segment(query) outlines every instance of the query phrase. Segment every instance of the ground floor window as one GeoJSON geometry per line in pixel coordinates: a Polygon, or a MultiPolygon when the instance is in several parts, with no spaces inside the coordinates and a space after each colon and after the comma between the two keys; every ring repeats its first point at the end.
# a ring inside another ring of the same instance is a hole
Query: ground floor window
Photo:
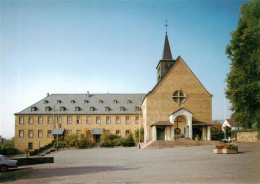
{"type": "Polygon", "coordinates": [[[30,142],[28,144],[28,149],[31,149],[29,150],[33,149],[33,144],[34,143],[30,142]]]}
{"type": "Polygon", "coordinates": [[[52,137],[51,130],[48,130],[47,135],[49,138],[52,137]]]}
{"type": "Polygon", "coordinates": [[[19,130],[19,137],[22,138],[24,137],[24,131],[23,130],[19,130]]]}
{"type": "Polygon", "coordinates": [[[81,130],[77,130],[77,136],[80,137],[81,135],[81,130]]]}
{"type": "Polygon", "coordinates": [[[71,130],[67,130],[67,134],[70,135],[71,135],[71,130]]]}
{"type": "Polygon", "coordinates": [[[130,131],[128,130],[126,130],[125,136],[128,137],[130,133],[130,131]]]}
{"type": "Polygon", "coordinates": [[[120,136],[120,130],[116,130],[116,135],[119,136],[120,136]]]}

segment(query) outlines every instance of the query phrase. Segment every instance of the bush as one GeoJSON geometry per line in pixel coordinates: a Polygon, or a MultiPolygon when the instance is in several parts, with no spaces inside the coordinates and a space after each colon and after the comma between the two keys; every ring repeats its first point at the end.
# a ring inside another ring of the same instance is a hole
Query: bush
{"type": "MultiPolygon", "coordinates": [[[[63,148],[67,147],[66,143],[63,141],[59,142],[58,143],[58,148],[63,148]]],[[[57,142],[55,142],[53,146],[55,147],[53,148],[57,148],[57,142]]]]}
{"type": "MultiPolygon", "coordinates": [[[[142,126],[140,129],[140,142],[144,142],[144,129],[142,126]]],[[[136,129],[135,132],[135,136],[134,139],[135,137],[135,142],[139,142],[139,129],[136,129]]]]}
{"type": "Polygon", "coordinates": [[[28,165],[40,164],[45,163],[54,163],[54,157],[43,157],[39,158],[18,158],[13,160],[17,160],[18,162],[18,164],[19,166],[28,165]]]}
{"type": "Polygon", "coordinates": [[[217,122],[215,122],[211,128],[212,141],[213,140],[220,140],[224,138],[224,133],[222,129],[222,124],[217,122]]]}
{"type": "Polygon", "coordinates": [[[90,139],[91,138],[86,138],[82,135],[80,138],[78,143],[79,143],[77,148],[81,149],[88,148],[92,147],[94,144],[94,140],[90,139]]]}
{"type": "Polygon", "coordinates": [[[107,147],[122,146],[126,146],[130,147],[131,146],[135,146],[135,142],[133,138],[133,134],[131,132],[127,138],[122,138],[119,136],[117,136],[113,134],[109,134],[109,135],[105,133],[103,135],[102,133],[100,144],[101,147],[107,147]]]}
{"type": "Polygon", "coordinates": [[[0,150],[0,154],[5,155],[15,155],[20,153],[20,151],[18,149],[14,148],[1,148],[0,150]]]}

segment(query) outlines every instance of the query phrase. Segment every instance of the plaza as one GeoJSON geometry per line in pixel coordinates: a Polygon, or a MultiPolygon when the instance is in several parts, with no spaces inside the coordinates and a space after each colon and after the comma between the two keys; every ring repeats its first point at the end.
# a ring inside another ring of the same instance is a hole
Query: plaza
{"type": "Polygon", "coordinates": [[[16,170],[1,174],[0,179],[4,175],[8,175],[11,182],[16,183],[260,183],[260,161],[259,157],[260,153],[260,143],[239,143],[239,154],[226,155],[212,154],[213,145],[205,146],[179,147],[173,148],[140,150],[136,147],[128,148],[96,148],[80,150],[68,150],[55,152],[48,155],[55,158],[54,164],[47,164],[24,166],[16,170]]]}

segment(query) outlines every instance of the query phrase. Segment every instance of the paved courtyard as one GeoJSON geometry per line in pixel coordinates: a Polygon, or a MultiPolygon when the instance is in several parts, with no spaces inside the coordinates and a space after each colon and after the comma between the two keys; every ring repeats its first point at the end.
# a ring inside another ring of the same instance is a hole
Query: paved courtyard
{"type": "Polygon", "coordinates": [[[10,182],[15,183],[260,183],[260,143],[252,143],[250,144],[239,144],[239,154],[231,155],[212,154],[213,146],[203,146],[185,147],[161,149],[139,150],[136,148],[99,148],[80,150],[59,151],[48,155],[55,157],[55,164],[44,164],[21,167],[20,169],[0,174],[0,178],[8,177],[10,182]]]}

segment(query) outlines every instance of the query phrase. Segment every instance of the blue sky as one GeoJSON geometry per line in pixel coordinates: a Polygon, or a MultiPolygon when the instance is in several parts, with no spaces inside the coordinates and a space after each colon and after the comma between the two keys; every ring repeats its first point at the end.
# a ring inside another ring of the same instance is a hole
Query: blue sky
{"type": "MultiPolygon", "coordinates": [[[[1,110],[0,136],[9,137],[14,136],[14,113],[18,112],[45,97],[47,92],[52,93],[96,93],[146,93],[151,90],[156,83],[156,66],[162,55],[165,33],[165,19],[169,20],[168,35],[173,57],[181,56],[206,88],[213,96],[213,119],[224,119],[224,90],[226,86],[225,82],[226,75],[229,71],[229,61],[224,51],[231,38],[230,33],[236,28],[239,16],[240,5],[246,0],[209,0],[140,1],[8,1],[2,0],[0,13],[1,17],[1,110]]],[[[230,114],[227,109],[230,105],[226,104],[226,119],[230,114]]]]}

